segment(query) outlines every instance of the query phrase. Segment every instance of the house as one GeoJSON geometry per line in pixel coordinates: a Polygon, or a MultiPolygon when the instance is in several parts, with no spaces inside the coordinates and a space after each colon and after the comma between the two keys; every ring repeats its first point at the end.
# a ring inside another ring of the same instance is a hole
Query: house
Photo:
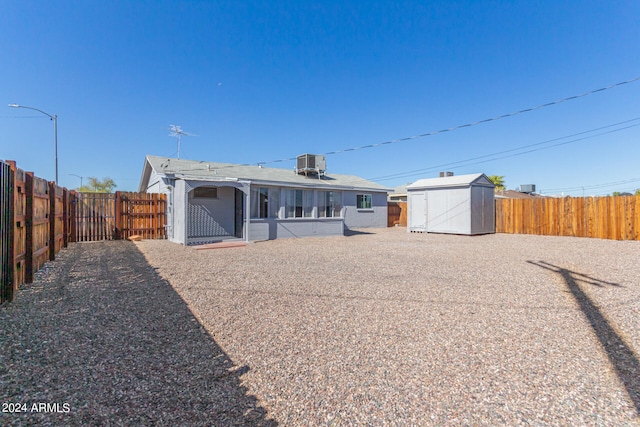
{"type": "Polygon", "coordinates": [[[407,231],[412,232],[424,232],[462,234],[470,235],[491,233],[495,233],[495,214],[494,185],[485,174],[479,173],[459,176],[445,175],[438,178],[422,179],[407,186],[408,202],[408,222],[407,231]]]}
{"type": "Polygon", "coordinates": [[[401,185],[394,188],[388,196],[388,201],[391,202],[406,202],[407,200],[407,184],[403,185],[401,185]]]}
{"type": "Polygon", "coordinates": [[[307,154],[298,157],[296,170],[246,165],[187,160],[147,155],[145,160],[139,188],[140,192],[167,194],[167,236],[169,240],[186,245],[204,244],[233,238],[251,241],[291,237],[341,235],[352,228],[387,227],[387,188],[359,177],[326,173],[324,157],[307,154]]]}
{"type": "Polygon", "coordinates": [[[544,197],[537,194],[523,192],[514,190],[499,190],[501,191],[496,191],[495,196],[496,199],[534,199],[544,197]]]}

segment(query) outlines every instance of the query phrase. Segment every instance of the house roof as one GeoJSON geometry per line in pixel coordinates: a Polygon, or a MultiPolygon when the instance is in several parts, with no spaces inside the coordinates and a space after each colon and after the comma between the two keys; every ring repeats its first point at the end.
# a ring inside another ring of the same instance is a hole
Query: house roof
{"type": "Polygon", "coordinates": [[[505,198],[522,199],[537,198],[541,198],[542,196],[535,194],[523,193],[518,191],[512,190],[503,190],[505,191],[500,191],[496,192],[495,197],[498,198],[505,198]]]}
{"type": "Polygon", "coordinates": [[[407,193],[407,186],[410,184],[405,184],[393,188],[391,195],[406,195],[407,193]]]}
{"type": "Polygon", "coordinates": [[[494,187],[494,185],[485,174],[481,173],[471,174],[443,177],[421,179],[407,186],[407,191],[429,188],[454,187],[462,187],[469,186],[473,184],[478,184],[484,186],[489,186],[494,187]]]}
{"type": "Polygon", "coordinates": [[[140,184],[139,191],[145,191],[148,185],[152,170],[159,174],[170,176],[186,180],[202,181],[244,180],[265,185],[278,185],[308,187],[317,187],[349,189],[360,189],[369,191],[388,192],[392,190],[379,184],[353,175],[333,174],[326,174],[321,177],[301,175],[290,169],[274,168],[246,165],[178,159],[148,155],[146,157],[140,184]]]}

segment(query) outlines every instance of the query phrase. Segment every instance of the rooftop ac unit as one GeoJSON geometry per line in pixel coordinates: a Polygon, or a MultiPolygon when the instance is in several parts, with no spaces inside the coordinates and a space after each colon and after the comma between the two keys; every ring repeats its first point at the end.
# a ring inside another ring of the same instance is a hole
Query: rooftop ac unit
{"type": "Polygon", "coordinates": [[[441,172],[439,173],[439,177],[449,177],[454,176],[454,173],[449,171],[444,171],[446,172],[441,172]]]}
{"type": "Polygon", "coordinates": [[[326,167],[326,161],[325,156],[320,155],[308,154],[304,154],[297,157],[297,161],[296,172],[299,174],[305,174],[303,175],[314,174],[321,175],[325,173],[326,167]]]}
{"type": "Polygon", "coordinates": [[[534,193],[536,189],[534,184],[528,184],[524,185],[520,185],[519,188],[519,192],[526,193],[534,193]]]}

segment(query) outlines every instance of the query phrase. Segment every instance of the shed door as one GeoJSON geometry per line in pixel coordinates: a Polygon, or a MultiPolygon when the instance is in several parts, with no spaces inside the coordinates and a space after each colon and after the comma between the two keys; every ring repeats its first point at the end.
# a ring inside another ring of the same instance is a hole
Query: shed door
{"type": "Polygon", "coordinates": [[[411,218],[410,222],[410,226],[412,229],[423,230],[427,230],[427,209],[426,192],[419,192],[415,193],[408,193],[411,218]]]}

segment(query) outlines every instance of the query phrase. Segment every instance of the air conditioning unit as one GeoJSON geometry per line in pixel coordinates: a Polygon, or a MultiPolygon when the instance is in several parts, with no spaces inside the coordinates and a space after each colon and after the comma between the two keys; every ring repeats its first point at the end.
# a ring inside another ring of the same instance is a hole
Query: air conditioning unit
{"type": "Polygon", "coordinates": [[[439,172],[439,177],[449,177],[454,176],[454,173],[449,171],[439,172]]]}
{"type": "Polygon", "coordinates": [[[308,154],[304,154],[297,157],[296,173],[305,175],[312,174],[321,175],[325,173],[326,167],[326,161],[325,156],[320,155],[308,154]]]}
{"type": "Polygon", "coordinates": [[[534,193],[536,189],[534,184],[527,184],[525,185],[520,185],[518,191],[522,193],[534,193]]]}

